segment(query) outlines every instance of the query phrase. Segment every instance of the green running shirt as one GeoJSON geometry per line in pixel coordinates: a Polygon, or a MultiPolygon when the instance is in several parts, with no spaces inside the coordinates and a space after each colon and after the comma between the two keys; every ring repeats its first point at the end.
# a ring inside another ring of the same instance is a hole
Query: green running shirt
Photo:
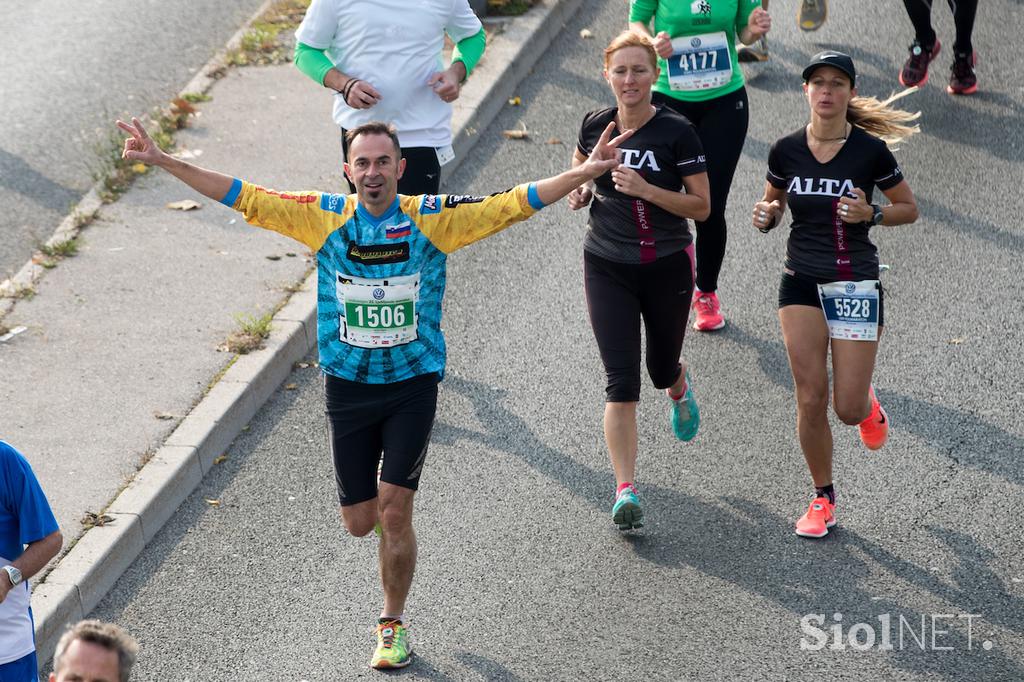
{"type": "Polygon", "coordinates": [[[659,57],[660,76],[653,90],[677,99],[687,101],[706,101],[734,92],[744,86],[744,78],[737,59],[736,46],[737,34],[746,27],[751,12],[762,4],[759,0],[631,0],[629,20],[650,25],[653,17],[653,34],[666,31],[677,46],[681,42],[685,51],[676,53],[667,61],[659,57]],[[669,80],[670,71],[693,77],[687,90],[672,89],[669,80]],[[723,35],[725,40],[715,41],[723,35]],[[680,37],[690,40],[677,41],[680,37]],[[716,85],[716,80],[725,81],[716,85]]]}

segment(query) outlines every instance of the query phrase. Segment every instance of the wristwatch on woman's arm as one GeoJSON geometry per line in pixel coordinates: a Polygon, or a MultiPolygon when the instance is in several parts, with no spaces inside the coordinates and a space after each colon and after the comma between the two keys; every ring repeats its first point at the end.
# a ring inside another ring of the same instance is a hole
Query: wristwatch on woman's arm
{"type": "Polygon", "coordinates": [[[881,224],[884,217],[881,207],[877,204],[871,204],[872,211],[873,213],[871,223],[872,227],[873,226],[881,224]]]}

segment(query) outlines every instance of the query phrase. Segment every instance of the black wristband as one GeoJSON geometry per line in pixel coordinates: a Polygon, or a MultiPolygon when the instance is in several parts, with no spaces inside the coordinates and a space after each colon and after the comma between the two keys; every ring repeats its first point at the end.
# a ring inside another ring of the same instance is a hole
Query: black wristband
{"type": "Polygon", "coordinates": [[[357,78],[351,78],[345,85],[342,92],[343,99],[347,105],[351,106],[348,102],[348,97],[352,88],[355,84],[361,80],[357,78]]]}

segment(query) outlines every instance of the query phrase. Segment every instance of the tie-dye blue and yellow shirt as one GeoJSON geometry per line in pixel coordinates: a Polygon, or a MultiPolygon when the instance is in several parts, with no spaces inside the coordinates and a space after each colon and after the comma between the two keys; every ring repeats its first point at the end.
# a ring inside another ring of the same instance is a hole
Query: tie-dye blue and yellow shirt
{"type": "Polygon", "coordinates": [[[423,374],[444,372],[446,354],[441,325],[442,301],[446,283],[446,254],[496,233],[514,223],[526,219],[542,207],[534,184],[524,185],[486,197],[451,195],[397,196],[392,206],[380,217],[374,217],[359,204],[356,196],[311,192],[280,193],[236,179],[223,203],[243,213],[248,223],[277,232],[301,242],[316,254],[318,270],[318,346],[322,371],[349,381],[374,384],[398,382],[423,374]]]}

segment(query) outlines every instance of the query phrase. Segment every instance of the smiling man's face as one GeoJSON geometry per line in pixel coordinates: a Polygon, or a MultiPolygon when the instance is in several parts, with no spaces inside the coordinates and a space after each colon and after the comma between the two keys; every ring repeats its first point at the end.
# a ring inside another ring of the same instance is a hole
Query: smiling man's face
{"type": "Polygon", "coordinates": [[[359,134],[349,143],[348,154],[349,160],[345,165],[346,174],[355,186],[360,201],[369,212],[375,215],[380,215],[392,204],[397,194],[397,184],[405,169],[405,160],[400,158],[400,153],[389,136],[382,134],[359,134]]]}

